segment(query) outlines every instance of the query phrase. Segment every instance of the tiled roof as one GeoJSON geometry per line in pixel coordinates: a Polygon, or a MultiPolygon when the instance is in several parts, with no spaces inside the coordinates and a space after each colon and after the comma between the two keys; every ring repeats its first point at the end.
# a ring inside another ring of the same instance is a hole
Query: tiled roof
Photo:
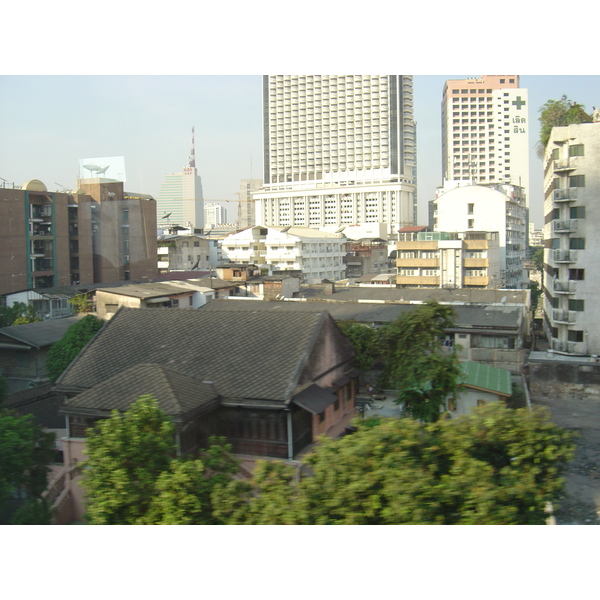
{"type": "Polygon", "coordinates": [[[512,383],[510,371],[476,362],[465,362],[460,364],[465,376],[464,383],[467,386],[496,392],[505,396],[510,396],[512,393],[512,383]]]}
{"type": "Polygon", "coordinates": [[[155,364],[138,364],[117,374],[105,381],[67,401],[64,408],[65,413],[82,408],[97,411],[106,411],[117,410],[123,412],[138,398],[143,395],[152,395],[157,401],[161,410],[172,416],[179,416],[203,408],[210,410],[218,405],[219,396],[214,387],[195,378],[155,364]]]}
{"type": "Polygon", "coordinates": [[[41,348],[52,344],[60,340],[68,328],[79,321],[84,315],[77,316],[19,325],[0,328],[0,340],[8,341],[12,339],[34,348],[41,348]]]}
{"type": "Polygon", "coordinates": [[[331,317],[323,313],[271,313],[260,311],[211,311],[162,308],[140,309],[120,308],[105,327],[63,373],[57,382],[58,388],[65,392],[84,391],[135,365],[144,364],[157,364],[179,373],[190,375],[201,381],[211,380],[224,399],[249,398],[288,402],[311,350],[316,336],[324,320],[331,317]]]}
{"type": "MultiPolygon", "coordinates": [[[[270,313],[287,312],[313,312],[328,311],[336,321],[351,320],[366,323],[383,323],[392,321],[407,312],[414,310],[419,305],[411,304],[342,302],[294,301],[275,301],[220,299],[215,299],[202,307],[200,311],[224,310],[241,311],[265,311],[270,313]]],[[[451,306],[456,314],[455,322],[458,329],[499,329],[506,331],[518,329],[521,322],[521,309],[517,307],[485,306],[472,305],[451,306]]]]}

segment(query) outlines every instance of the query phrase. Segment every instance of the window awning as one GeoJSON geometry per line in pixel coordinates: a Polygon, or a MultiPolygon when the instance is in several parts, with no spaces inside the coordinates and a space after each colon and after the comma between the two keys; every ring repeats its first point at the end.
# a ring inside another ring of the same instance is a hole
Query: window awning
{"type": "Polygon", "coordinates": [[[321,413],[329,406],[334,403],[337,397],[333,390],[329,389],[323,388],[315,384],[313,384],[292,398],[292,402],[311,413],[316,415],[321,413]]]}

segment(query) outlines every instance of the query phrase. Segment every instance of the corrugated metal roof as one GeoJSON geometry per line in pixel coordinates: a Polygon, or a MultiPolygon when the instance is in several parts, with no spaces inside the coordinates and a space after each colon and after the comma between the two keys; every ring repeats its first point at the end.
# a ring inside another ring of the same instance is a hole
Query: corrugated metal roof
{"type": "Polygon", "coordinates": [[[504,369],[494,367],[480,363],[472,362],[471,361],[460,363],[465,376],[464,383],[467,386],[495,392],[505,396],[510,396],[512,393],[512,384],[511,373],[504,369]]]}

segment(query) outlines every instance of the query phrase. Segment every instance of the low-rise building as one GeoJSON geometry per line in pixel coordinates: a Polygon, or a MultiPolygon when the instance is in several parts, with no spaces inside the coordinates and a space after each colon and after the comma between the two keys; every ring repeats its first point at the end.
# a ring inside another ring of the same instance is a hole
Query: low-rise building
{"type": "Polygon", "coordinates": [[[210,270],[214,262],[211,263],[211,252],[209,240],[199,235],[189,234],[191,235],[163,235],[158,238],[157,246],[158,258],[158,269],[159,273],[163,273],[173,271],[210,270]]]}
{"type": "MultiPolygon", "coordinates": [[[[174,417],[178,449],[184,454],[205,446],[210,435],[225,436],[233,450],[250,468],[258,457],[267,457],[294,460],[322,435],[335,437],[343,434],[355,415],[356,374],[352,346],[326,312],[303,314],[253,312],[121,308],[69,366],[57,381],[57,390],[68,398],[62,412],[66,415],[67,436],[63,440],[65,463],[63,471],[65,488],[60,507],[74,519],[81,518],[84,511],[77,474],[66,476],[85,455],[85,430],[98,420],[110,416],[111,410],[125,411],[140,395],[150,394],[174,417]]],[[[227,301],[241,307],[249,302],[227,301]]]]}
{"type": "Polygon", "coordinates": [[[446,408],[450,416],[454,417],[468,414],[472,409],[490,402],[506,401],[512,396],[512,382],[511,373],[507,370],[475,362],[467,361],[460,364],[463,374],[461,381],[462,389],[452,398],[448,398],[446,402],[446,408]]]}
{"type": "Polygon", "coordinates": [[[497,232],[484,232],[470,231],[466,232],[415,232],[399,233],[400,241],[397,242],[397,256],[396,260],[397,272],[396,284],[403,287],[440,287],[449,289],[466,287],[485,288],[502,288],[499,257],[499,236],[497,232]]]}
{"type": "Polygon", "coordinates": [[[306,282],[318,282],[324,279],[333,280],[343,279],[345,275],[344,255],[346,239],[340,234],[328,233],[306,227],[270,227],[256,226],[225,237],[221,243],[222,258],[235,263],[253,263],[268,271],[281,270],[301,270],[306,282]]]}
{"type": "Polygon", "coordinates": [[[0,328],[0,374],[7,380],[9,393],[16,391],[48,381],[46,366],[46,356],[50,346],[61,339],[69,327],[78,322],[81,316],[74,316],[65,318],[12,326],[0,328]]]}
{"type": "Polygon", "coordinates": [[[131,285],[96,290],[96,312],[98,317],[104,319],[110,319],[120,307],[137,308],[197,308],[214,299],[216,294],[214,289],[205,287],[196,282],[188,280],[185,281],[171,281],[163,283],[159,282],[131,285]]]}

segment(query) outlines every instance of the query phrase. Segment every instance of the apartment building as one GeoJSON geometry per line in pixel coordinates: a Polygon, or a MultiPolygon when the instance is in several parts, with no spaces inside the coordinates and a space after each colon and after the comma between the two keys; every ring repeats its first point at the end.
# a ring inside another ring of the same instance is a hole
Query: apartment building
{"type": "Polygon", "coordinates": [[[481,184],[496,183],[517,185],[523,188],[526,203],[529,197],[529,133],[528,90],[520,87],[519,75],[486,75],[462,80],[447,80],[444,86],[442,104],[442,180],[469,180],[481,184]]]}
{"type": "Polygon", "coordinates": [[[345,266],[344,262],[346,238],[339,234],[328,233],[306,227],[287,227],[283,228],[255,226],[226,237],[221,242],[221,254],[224,261],[243,264],[254,264],[268,271],[302,271],[306,283],[320,282],[324,279],[335,281],[345,278],[345,266]]]}
{"type": "Polygon", "coordinates": [[[268,226],[308,226],[317,228],[327,225],[372,223],[379,222],[398,225],[413,223],[415,214],[416,164],[415,124],[413,118],[412,76],[385,75],[379,76],[270,75],[264,77],[263,95],[264,113],[264,188],[253,195],[256,205],[256,222],[268,226]]]}
{"type": "Polygon", "coordinates": [[[498,287],[519,289],[527,282],[522,266],[527,254],[527,240],[526,233],[527,211],[522,187],[506,184],[498,184],[476,185],[471,182],[445,182],[445,187],[438,191],[438,196],[435,201],[434,226],[435,231],[446,232],[498,232],[500,275],[495,284],[498,287]]]}
{"type": "Polygon", "coordinates": [[[211,270],[211,265],[217,264],[216,258],[211,262],[211,245],[209,241],[203,237],[195,235],[163,235],[158,238],[157,244],[158,262],[158,269],[159,273],[165,273],[171,271],[211,270]]]}
{"type": "Polygon", "coordinates": [[[152,196],[123,192],[123,183],[92,178],[79,180],[77,193],[51,192],[41,180],[32,179],[18,189],[0,188],[0,294],[30,289],[156,277],[156,207],[152,196]]]}
{"type": "Polygon", "coordinates": [[[600,220],[600,208],[598,201],[600,194],[600,121],[553,128],[544,156],[545,223],[544,228],[545,295],[544,312],[544,325],[547,337],[554,352],[578,355],[600,354],[600,331],[596,325],[600,312],[600,281],[596,274],[600,252],[600,240],[597,234],[597,224],[600,220]]]}
{"type": "Polygon", "coordinates": [[[462,288],[497,288],[500,280],[498,232],[400,232],[397,244],[397,285],[403,287],[430,287],[451,289],[462,288]]]}

